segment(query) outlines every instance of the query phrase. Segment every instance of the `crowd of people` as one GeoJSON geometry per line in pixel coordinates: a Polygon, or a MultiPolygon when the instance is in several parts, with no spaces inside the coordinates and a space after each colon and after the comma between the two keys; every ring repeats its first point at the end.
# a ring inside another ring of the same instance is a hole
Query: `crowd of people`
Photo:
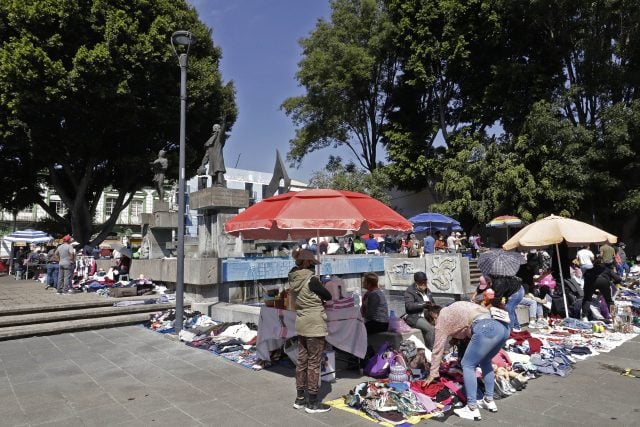
{"type": "Polygon", "coordinates": [[[113,282],[118,282],[121,277],[128,277],[131,264],[131,258],[125,250],[117,251],[110,251],[108,259],[113,259],[113,264],[108,271],[99,271],[95,260],[106,257],[101,256],[100,250],[87,245],[81,248],[70,235],[66,235],[61,238],[46,245],[32,245],[28,250],[24,247],[17,247],[14,258],[13,265],[16,278],[42,280],[45,285],[45,289],[54,289],[58,295],[66,295],[75,293],[74,283],[78,282],[98,274],[113,282]]]}
{"type": "MultiPolygon", "coordinates": [[[[455,409],[454,413],[464,419],[481,420],[480,408],[495,413],[498,409],[494,399],[495,367],[492,361],[501,350],[512,333],[523,333],[516,310],[519,305],[528,308],[528,330],[549,328],[552,307],[556,294],[556,280],[552,273],[551,257],[544,251],[531,251],[522,257],[520,268],[511,275],[484,274],[470,300],[456,301],[443,308],[437,305],[429,288],[427,275],[423,272],[415,272],[414,281],[404,292],[405,313],[402,318],[409,326],[420,331],[426,348],[431,352],[430,369],[422,383],[425,387],[438,379],[440,363],[449,344],[457,345],[466,398],[466,406],[455,409]],[[477,395],[478,387],[476,375],[477,367],[482,373],[483,390],[481,399],[477,395]]],[[[616,259],[624,248],[624,243],[614,247],[606,244],[599,247],[597,254],[584,259],[585,247],[578,252],[577,260],[590,261],[581,264],[577,269],[583,282],[583,297],[577,317],[585,321],[593,319],[590,310],[593,294],[599,294],[607,306],[614,306],[612,295],[621,279],[616,259]]],[[[378,276],[374,273],[366,273],[361,281],[364,289],[361,311],[368,335],[387,331],[390,325],[389,308],[384,291],[378,285],[378,276]]],[[[309,401],[306,400],[304,385],[316,384],[317,379],[310,358],[306,376],[297,374],[301,368],[297,368],[296,383],[298,394],[294,407],[300,408],[307,405],[311,412],[330,410],[328,406],[317,401],[317,389],[309,385],[309,401]]],[[[322,325],[322,305],[325,298],[322,294],[320,281],[308,269],[305,292],[311,292],[316,307],[314,325],[322,325]]],[[[301,268],[311,269],[316,262],[310,250],[306,255],[297,258],[301,268]]],[[[425,242],[424,246],[428,251],[443,236],[428,236],[434,241],[425,242]]],[[[605,312],[604,322],[612,322],[612,313],[605,312]]],[[[305,316],[298,311],[301,333],[305,316]]],[[[410,243],[415,236],[409,236],[410,243]]]]}
{"type": "MultiPolygon", "coordinates": [[[[341,238],[312,238],[301,246],[315,254],[319,253],[331,255],[336,254],[367,254],[400,253],[410,257],[420,257],[425,254],[442,253],[461,253],[470,252],[474,258],[478,253],[483,244],[479,234],[467,236],[466,232],[453,231],[447,234],[437,231],[433,233],[428,232],[424,239],[419,239],[414,232],[403,236],[369,234],[362,236],[357,235],[341,238]]],[[[278,250],[278,256],[288,256],[289,252],[287,247],[283,245],[278,250]]]]}

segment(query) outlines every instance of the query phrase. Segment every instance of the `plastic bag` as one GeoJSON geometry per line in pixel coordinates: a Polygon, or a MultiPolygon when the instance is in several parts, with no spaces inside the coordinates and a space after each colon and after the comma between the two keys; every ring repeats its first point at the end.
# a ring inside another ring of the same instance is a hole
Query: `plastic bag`
{"type": "Polygon", "coordinates": [[[394,310],[391,310],[389,320],[389,328],[388,330],[393,332],[400,333],[405,333],[411,331],[411,327],[402,319],[396,316],[394,310]]]}

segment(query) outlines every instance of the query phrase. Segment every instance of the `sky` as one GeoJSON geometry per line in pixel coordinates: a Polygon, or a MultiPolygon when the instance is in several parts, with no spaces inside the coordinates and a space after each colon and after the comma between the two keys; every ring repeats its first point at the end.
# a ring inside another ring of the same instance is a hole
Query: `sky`
{"type": "MultiPolygon", "coordinates": [[[[239,112],[238,118],[232,129],[224,147],[225,166],[267,172],[272,172],[277,148],[285,162],[290,140],[295,136],[295,128],[291,120],[279,107],[287,97],[304,94],[304,88],[300,87],[295,77],[298,62],[302,59],[299,41],[313,30],[319,18],[330,19],[329,0],[187,0],[197,10],[201,20],[212,29],[214,44],[221,48],[223,55],[220,66],[224,81],[233,80],[236,90],[236,101],[239,112]]],[[[324,168],[330,154],[339,154],[345,159],[351,158],[345,150],[324,149],[306,156],[300,168],[288,168],[289,175],[295,179],[307,181],[311,173],[324,168]]]]}

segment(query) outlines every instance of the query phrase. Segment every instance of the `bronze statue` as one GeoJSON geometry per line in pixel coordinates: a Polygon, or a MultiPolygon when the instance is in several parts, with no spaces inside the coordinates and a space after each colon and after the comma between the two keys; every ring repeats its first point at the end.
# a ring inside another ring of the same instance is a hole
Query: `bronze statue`
{"type": "Polygon", "coordinates": [[[158,153],[158,158],[152,162],[152,169],[154,173],[153,181],[155,182],[160,201],[164,201],[164,186],[163,188],[165,173],[168,166],[168,161],[165,157],[165,151],[161,149],[158,153]]]}
{"type": "Polygon", "coordinates": [[[212,186],[225,186],[224,174],[226,171],[224,161],[223,150],[225,142],[224,127],[224,120],[223,125],[213,124],[212,133],[210,137],[205,143],[207,150],[204,156],[200,167],[198,170],[198,175],[204,175],[205,171],[205,165],[209,162],[209,174],[212,178],[212,186]]]}

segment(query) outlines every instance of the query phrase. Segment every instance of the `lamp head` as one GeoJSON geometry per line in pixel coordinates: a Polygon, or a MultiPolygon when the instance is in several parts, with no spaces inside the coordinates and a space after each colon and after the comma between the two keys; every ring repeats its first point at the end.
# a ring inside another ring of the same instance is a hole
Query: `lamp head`
{"type": "Polygon", "coordinates": [[[189,47],[196,42],[195,38],[191,32],[183,30],[173,32],[171,39],[172,45],[176,45],[189,47]]]}

